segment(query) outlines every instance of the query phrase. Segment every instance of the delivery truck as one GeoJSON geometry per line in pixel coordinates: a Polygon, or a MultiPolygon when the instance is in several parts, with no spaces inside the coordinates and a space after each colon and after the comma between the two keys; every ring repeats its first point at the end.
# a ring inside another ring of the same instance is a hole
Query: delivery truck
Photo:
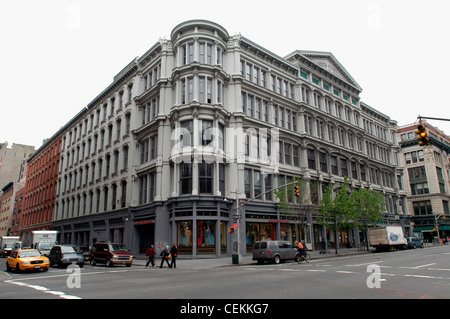
{"type": "Polygon", "coordinates": [[[20,237],[16,236],[1,236],[0,239],[0,249],[1,247],[0,255],[1,257],[5,257],[10,255],[14,244],[15,242],[20,240],[20,237]]]}
{"type": "Polygon", "coordinates": [[[37,231],[30,231],[23,233],[22,244],[24,248],[32,248],[40,250],[42,254],[48,256],[50,251],[57,243],[56,238],[57,240],[57,231],[45,230],[41,230],[37,231]]]}
{"type": "Polygon", "coordinates": [[[390,251],[396,249],[406,249],[407,245],[407,241],[404,237],[403,231],[402,227],[398,226],[385,226],[381,227],[377,227],[368,229],[369,239],[370,246],[375,247],[377,251],[390,251]]]}

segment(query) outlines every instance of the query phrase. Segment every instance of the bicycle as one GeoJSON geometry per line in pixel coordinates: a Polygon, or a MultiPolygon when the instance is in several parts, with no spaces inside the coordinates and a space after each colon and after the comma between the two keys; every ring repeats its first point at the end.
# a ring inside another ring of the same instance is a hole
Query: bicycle
{"type": "Polygon", "coordinates": [[[307,252],[303,252],[305,253],[299,256],[297,262],[300,264],[304,262],[302,261],[306,261],[306,263],[309,263],[310,261],[310,256],[307,252]]]}

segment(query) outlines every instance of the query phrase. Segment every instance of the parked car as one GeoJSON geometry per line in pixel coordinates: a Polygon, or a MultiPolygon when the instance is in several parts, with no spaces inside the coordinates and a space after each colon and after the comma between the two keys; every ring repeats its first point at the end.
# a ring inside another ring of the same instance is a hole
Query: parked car
{"type": "Polygon", "coordinates": [[[74,246],[73,246],[76,252],[83,254],[85,262],[86,261],[90,261],[91,255],[90,256],[90,251],[89,247],[81,246],[82,247],[74,246]]]}
{"type": "Polygon", "coordinates": [[[422,248],[424,247],[423,242],[423,240],[419,239],[416,237],[407,237],[407,248],[417,249],[415,248],[419,247],[422,248]]]}
{"type": "Polygon", "coordinates": [[[121,265],[131,266],[133,261],[133,256],[130,251],[126,248],[124,244],[120,243],[94,243],[91,248],[91,264],[96,266],[96,263],[102,263],[108,266],[121,265]]]}
{"type": "Polygon", "coordinates": [[[69,245],[55,245],[51,250],[48,257],[50,261],[51,266],[57,265],[61,267],[66,267],[72,264],[77,264],[81,268],[83,267],[85,262],[83,254],[79,253],[75,250],[73,246],[69,245]]]}
{"type": "Polygon", "coordinates": [[[13,252],[7,259],[6,263],[6,267],[8,272],[14,269],[18,272],[25,270],[41,270],[46,271],[49,269],[50,263],[49,259],[42,254],[39,250],[35,249],[26,249],[22,250],[18,250],[13,252]]]}
{"type": "Polygon", "coordinates": [[[265,261],[272,261],[277,264],[285,260],[293,260],[298,261],[299,255],[297,248],[292,245],[289,241],[259,241],[254,244],[253,251],[253,256],[252,260],[257,260],[257,262],[261,264],[265,261]]]}

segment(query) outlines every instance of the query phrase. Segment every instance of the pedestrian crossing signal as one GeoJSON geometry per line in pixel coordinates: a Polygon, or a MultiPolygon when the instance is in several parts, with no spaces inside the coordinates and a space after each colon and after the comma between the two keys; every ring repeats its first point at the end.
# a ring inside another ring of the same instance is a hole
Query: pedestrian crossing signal
{"type": "Polygon", "coordinates": [[[299,185],[296,185],[294,191],[295,191],[295,195],[296,197],[300,197],[300,192],[299,185]]]}
{"type": "Polygon", "coordinates": [[[430,144],[430,142],[425,126],[426,125],[420,124],[417,128],[416,132],[418,141],[420,146],[426,146],[430,144]]]}
{"type": "Polygon", "coordinates": [[[229,234],[233,234],[234,232],[234,227],[230,227],[229,226],[228,231],[229,234]]]}

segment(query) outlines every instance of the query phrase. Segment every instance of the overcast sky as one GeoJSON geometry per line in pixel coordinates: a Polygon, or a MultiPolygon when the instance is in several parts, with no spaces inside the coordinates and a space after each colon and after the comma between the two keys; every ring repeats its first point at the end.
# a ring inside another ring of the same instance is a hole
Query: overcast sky
{"type": "MultiPolygon", "coordinates": [[[[415,122],[419,114],[423,116],[450,118],[450,106],[447,94],[450,87],[450,64],[448,60],[450,35],[450,0],[431,0],[427,1],[405,0],[321,0],[238,1],[186,0],[159,1],[149,0],[22,0],[18,1],[1,1],[0,6],[0,103],[2,112],[0,118],[0,142],[41,146],[44,139],[52,136],[111,83],[114,76],[134,58],[142,55],[161,38],[169,39],[172,29],[181,22],[193,19],[206,19],[220,24],[232,35],[238,33],[282,57],[298,49],[332,52],[363,89],[361,96],[363,101],[403,125],[415,122]]],[[[450,122],[428,121],[434,125],[450,136],[450,122]]]]}

